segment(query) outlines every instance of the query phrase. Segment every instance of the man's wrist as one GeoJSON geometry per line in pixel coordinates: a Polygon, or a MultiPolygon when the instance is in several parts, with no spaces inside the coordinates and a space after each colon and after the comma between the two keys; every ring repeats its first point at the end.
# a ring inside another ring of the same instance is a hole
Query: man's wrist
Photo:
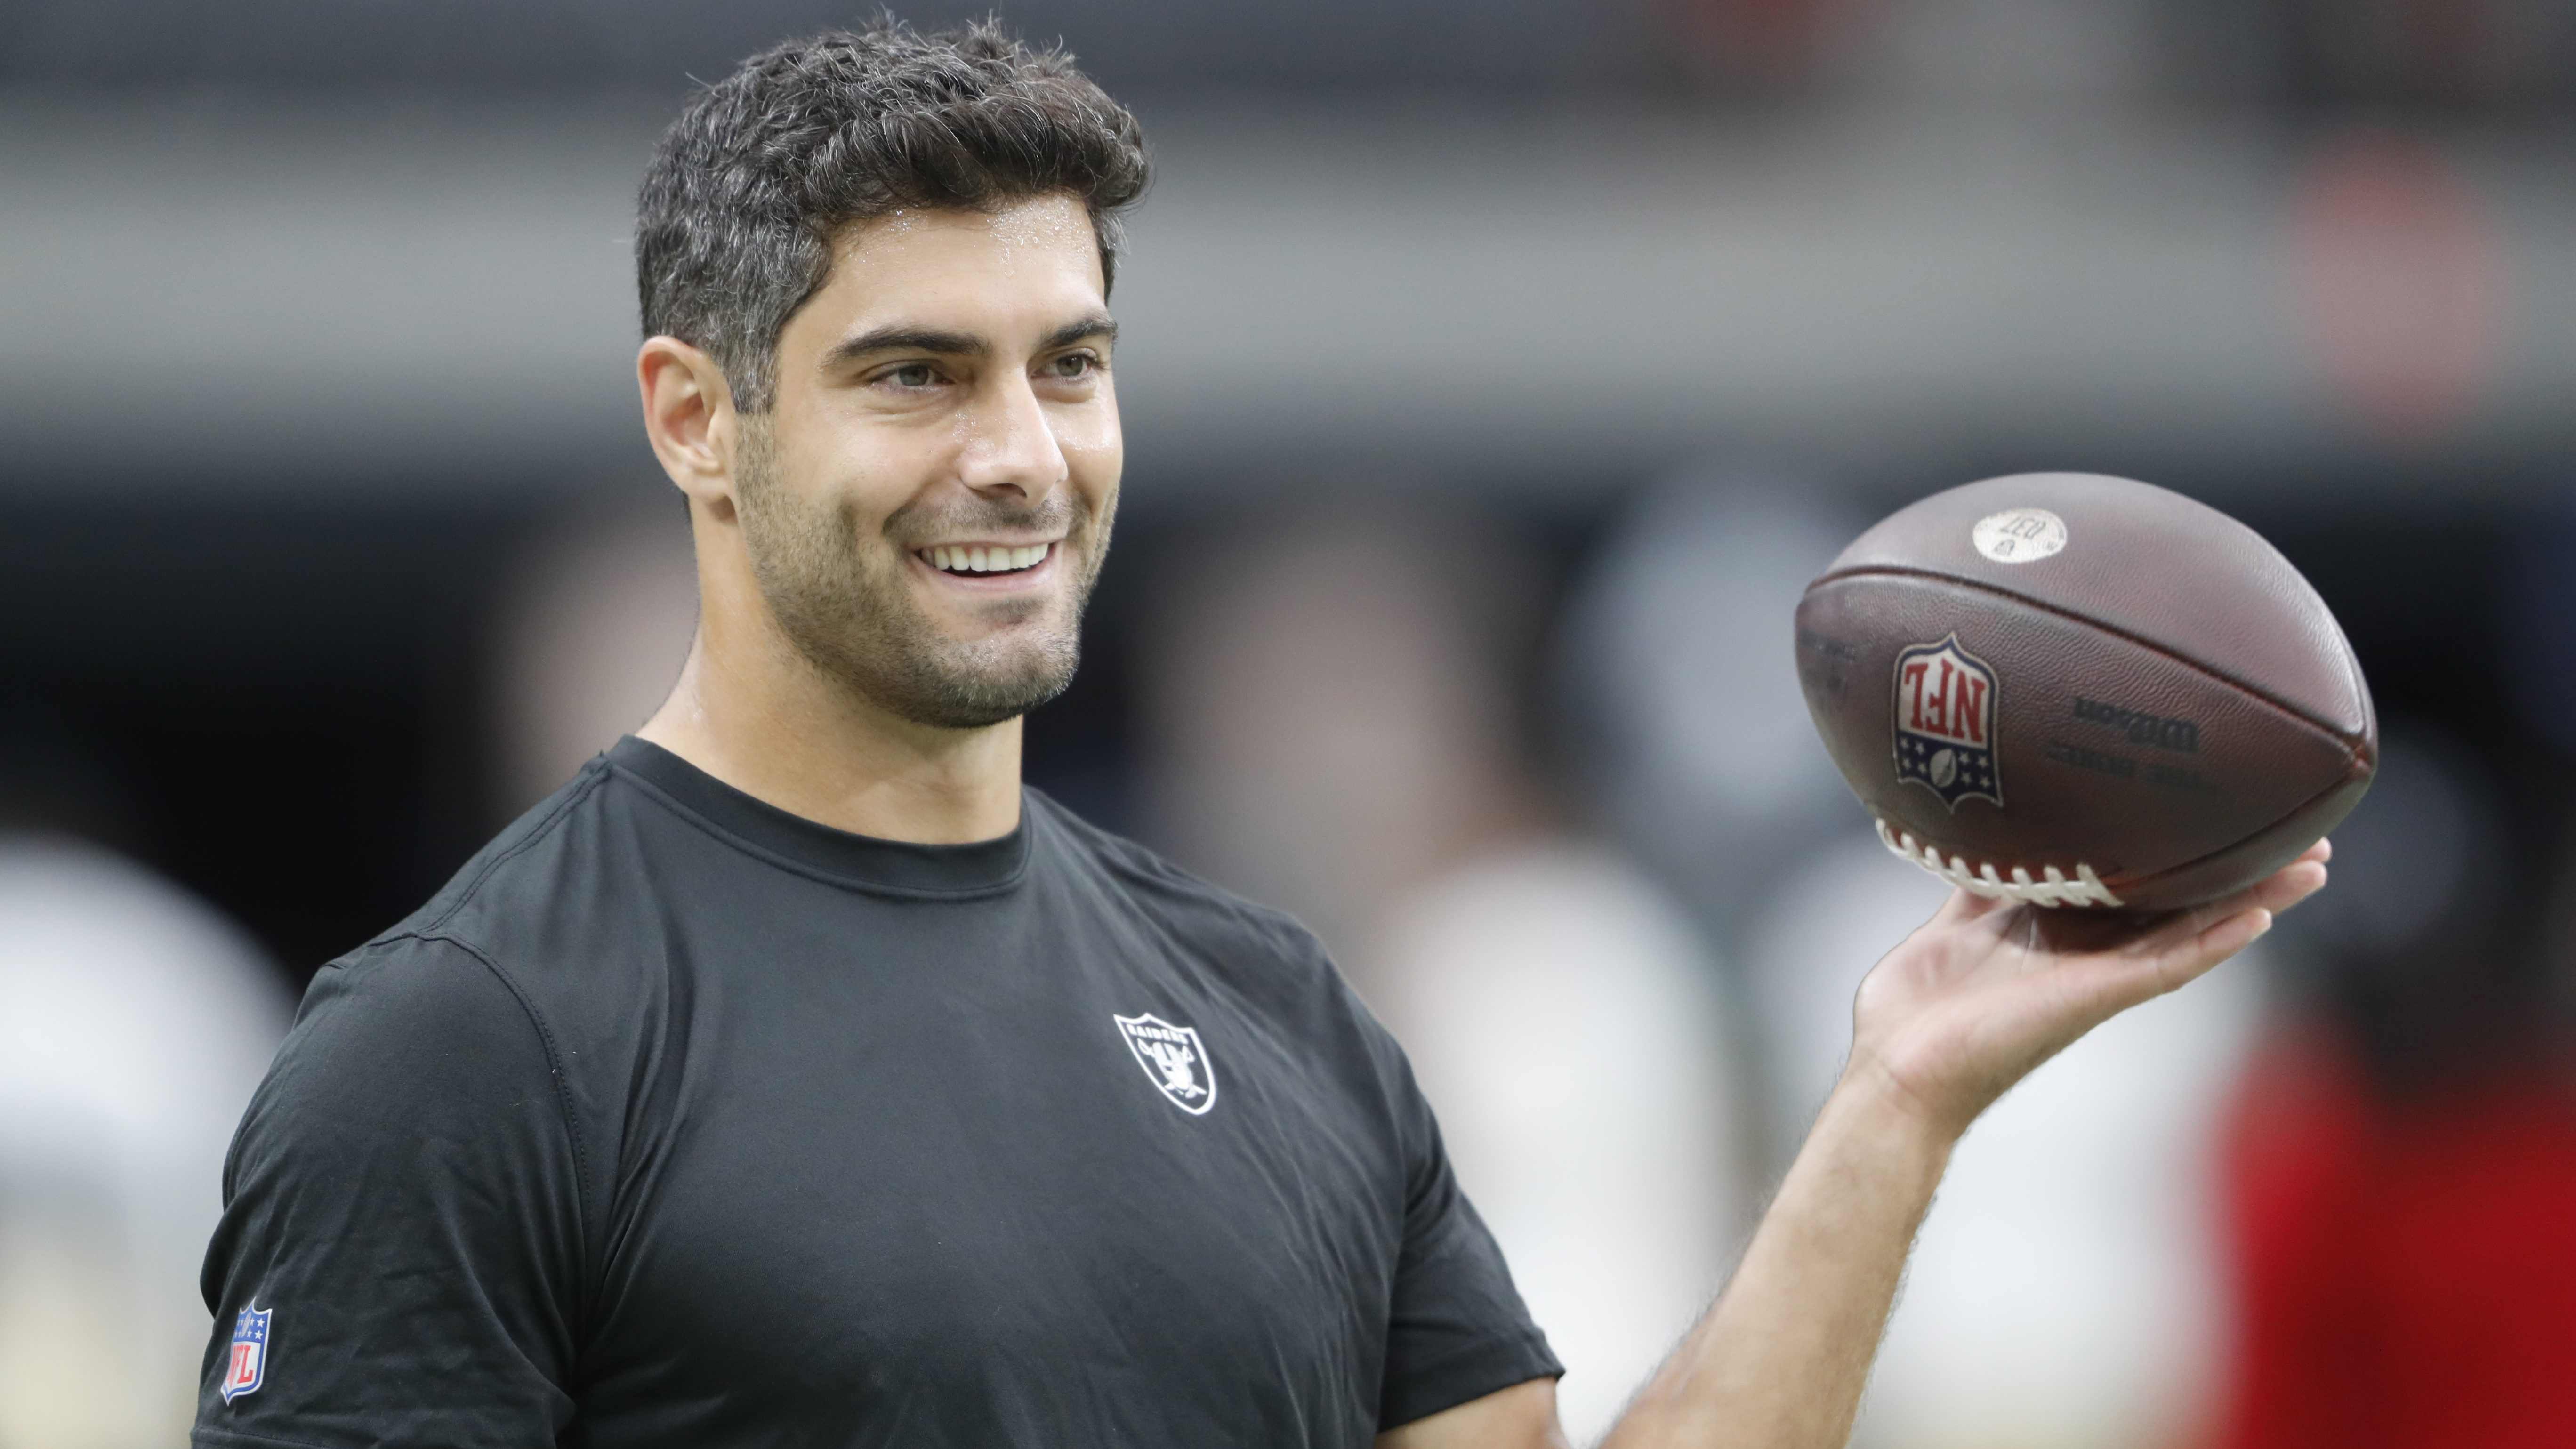
{"type": "Polygon", "coordinates": [[[1916,1168],[1937,1180],[1966,1124],[1953,1125],[1947,1116],[1873,1062],[1856,1057],[1828,1098],[1816,1122],[1815,1133],[1884,1160],[1890,1168],[1916,1168]]]}

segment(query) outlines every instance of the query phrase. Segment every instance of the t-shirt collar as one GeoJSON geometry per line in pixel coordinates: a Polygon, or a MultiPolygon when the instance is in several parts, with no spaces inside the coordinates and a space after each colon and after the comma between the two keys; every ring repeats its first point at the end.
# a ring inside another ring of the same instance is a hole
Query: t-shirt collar
{"type": "Polygon", "coordinates": [[[715,829],[815,872],[865,885],[944,894],[997,889],[1014,883],[1023,875],[1029,854],[1030,813],[1024,798],[1019,826],[1003,837],[963,844],[926,844],[876,838],[840,830],[775,807],[725,783],[658,745],[627,735],[606,753],[610,766],[633,775],[715,829]]]}

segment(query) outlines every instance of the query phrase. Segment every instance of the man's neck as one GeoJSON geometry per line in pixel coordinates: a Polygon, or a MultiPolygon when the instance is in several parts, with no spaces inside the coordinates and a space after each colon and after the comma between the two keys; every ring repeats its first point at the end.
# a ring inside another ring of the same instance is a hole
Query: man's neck
{"type": "Polygon", "coordinates": [[[702,627],[673,695],[637,733],[725,783],[787,812],[842,830],[884,839],[936,844],[994,839],[1016,828],[1020,817],[1021,720],[974,730],[941,729],[904,720],[825,678],[780,639],[726,640],[702,627]]]}

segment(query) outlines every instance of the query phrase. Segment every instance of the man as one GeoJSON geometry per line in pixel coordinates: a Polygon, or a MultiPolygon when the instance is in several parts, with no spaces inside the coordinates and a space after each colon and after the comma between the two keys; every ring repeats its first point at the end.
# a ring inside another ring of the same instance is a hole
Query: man
{"type": "MultiPolygon", "coordinates": [[[[1403,1060],[1303,932],[1089,828],[1018,784],[1021,717],[1070,678],[1081,605],[1106,552],[1121,463],[1107,300],[1122,210],[1146,178],[1138,128],[1059,55],[1029,52],[987,27],[939,39],[888,26],[780,47],[696,98],[665,139],[643,189],[638,245],[646,333],[638,370],[648,436],[693,517],[703,618],[681,680],[659,713],[487,848],[419,914],[322,971],[238,1138],[205,1286],[218,1315],[196,1434],[202,1445],[1238,1445],[1556,1445],[1553,1360],[1447,1163],[1403,1060]]],[[[2207,970],[2323,881],[2321,854],[2228,906],[2078,950],[2064,924],[1961,897],[1883,963],[1859,998],[1852,1063],[1726,1293],[1614,1432],[1620,1445],[1827,1445],[1845,1433],[1910,1238],[1957,1134],[2014,1079],[2103,1017],[2207,970]]]]}

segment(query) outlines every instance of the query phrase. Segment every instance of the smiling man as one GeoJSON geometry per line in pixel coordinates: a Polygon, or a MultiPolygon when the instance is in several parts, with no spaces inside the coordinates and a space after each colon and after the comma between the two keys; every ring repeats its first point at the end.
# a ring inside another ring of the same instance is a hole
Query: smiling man
{"type": "MultiPolygon", "coordinates": [[[[1028,51],[988,27],[940,38],[886,26],[779,47],[697,96],[663,142],[641,195],[639,384],[650,442],[690,507],[701,582],[701,629],[668,703],[485,850],[411,919],[322,970],[236,1141],[204,1286],[217,1315],[195,1439],[204,1446],[772,1446],[1550,1446],[1556,1365],[1452,1172],[1402,1056],[1296,924],[1198,883],[1020,786],[1021,717],[1071,678],[1083,603],[1107,550],[1122,463],[1108,300],[1121,213],[1146,180],[1136,124],[1057,54],[1028,51]]],[[[1827,1446],[1843,1439],[1910,1240],[1957,1135],[2007,1085],[2102,1018],[2208,970],[2323,880],[2322,852],[2226,907],[2083,943],[2021,911],[1960,897],[1879,966],[1859,999],[1851,1064],[1726,1292],[1613,1433],[1623,1446],[1827,1446]]]]}

